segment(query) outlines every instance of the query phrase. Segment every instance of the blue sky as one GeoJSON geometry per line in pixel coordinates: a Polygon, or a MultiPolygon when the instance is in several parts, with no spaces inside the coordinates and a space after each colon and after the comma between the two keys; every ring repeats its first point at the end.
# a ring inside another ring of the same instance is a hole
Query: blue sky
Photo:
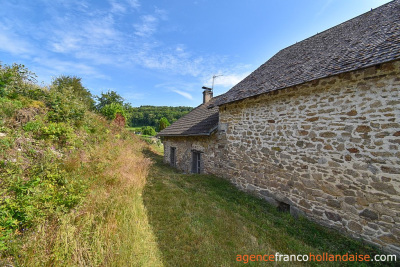
{"type": "Polygon", "coordinates": [[[82,78],[83,85],[96,95],[109,90],[115,90],[134,106],[146,105],[197,106],[202,102],[201,86],[211,86],[213,74],[224,75],[215,79],[214,91],[216,95],[224,93],[280,50],[295,43],[388,2],[384,0],[223,0],[47,0],[0,0],[0,61],[4,64],[21,63],[36,73],[40,82],[46,84],[59,75],[74,75],[82,78]]]}

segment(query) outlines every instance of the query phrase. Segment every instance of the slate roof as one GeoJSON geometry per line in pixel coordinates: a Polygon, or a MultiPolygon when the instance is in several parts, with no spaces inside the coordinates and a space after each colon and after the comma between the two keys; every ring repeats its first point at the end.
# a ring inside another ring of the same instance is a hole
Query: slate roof
{"type": "Polygon", "coordinates": [[[289,87],[322,78],[371,66],[382,63],[400,59],[400,0],[395,0],[311,37],[284,49],[279,52],[239,83],[219,98],[215,104],[220,105],[265,93],[289,87]]]}
{"type": "Polygon", "coordinates": [[[168,127],[161,131],[157,136],[207,136],[211,134],[218,126],[219,116],[219,110],[218,106],[214,105],[215,101],[220,97],[215,97],[208,102],[199,106],[194,109],[189,113],[179,119],[168,127]],[[210,104],[212,106],[209,108],[210,104]]]}

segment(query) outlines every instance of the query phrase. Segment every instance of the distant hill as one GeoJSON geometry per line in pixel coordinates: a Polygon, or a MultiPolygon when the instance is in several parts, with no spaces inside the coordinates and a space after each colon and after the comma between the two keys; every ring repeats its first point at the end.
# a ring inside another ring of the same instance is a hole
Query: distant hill
{"type": "Polygon", "coordinates": [[[152,126],[157,127],[160,119],[163,117],[167,118],[170,123],[172,123],[188,113],[194,108],[181,106],[176,107],[162,106],[156,106],[144,105],[146,106],[135,107],[131,107],[128,112],[130,116],[129,123],[130,127],[147,126],[152,126]]]}

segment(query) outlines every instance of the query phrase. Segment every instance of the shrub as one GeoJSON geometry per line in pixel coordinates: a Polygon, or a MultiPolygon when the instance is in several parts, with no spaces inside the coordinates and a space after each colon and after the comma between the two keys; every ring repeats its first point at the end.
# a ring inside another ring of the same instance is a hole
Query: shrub
{"type": "Polygon", "coordinates": [[[28,70],[24,65],[20,64],[15,64],[15,62],[12,66],[4,65],[0,65],[0,97],[8,96],[10,98],[15,98],[19,95],[28,95],[30,90],[32,89],[32,85],[36,82],[36,75],[28,70]]]}
{"type": "Polygon", "coordinates": [[[43,122],[41,121],[28,121],[23,127],[23,129],[27,132],[39,133],[41,129],[43,126],[43,122]]]}
{"type": "Polygon", "coordinates": [[[53,80],[52,85],[52,89],[59,92],[63,94],[72,95],[83,104],[85,105],[87,109],[93,110],[95,105],[95,101],[93,100],[92,95],[89,90],[84,87],[81,82],[81,78],[74,76],[67,76],[61,75],[53,80]]]}
{"type": "Polygon", "coordinates": [[[141,130],[143,135],[147,135],[152,136],[156,135],[156,132],[154,128],[150,126],[143,126],[141,130]]]}
{"type": "Polygon", "coordinates": [[[0,119],[3,118],[12,117],[17,110],[22,108],[23,105],[22,104],[19,100],[14,100],[6,98],[1,98],[0,96],[0,119]]]}
{"type": "Polygon", "coordinates": [[[69,125],[65,123],[61,122],[60,123],[56,122],[52,122],[47,125],[42,127],[40,130],[42,138],[47,139],[55,140],[56,141],[60,144],[66,144],[67,141],[71,141],[75,136],[74,133],[74,129],[69,125]]]}
{"type": "Polygon", "coordinates": [[[159,131],[161,131],[166,128],[170,125],[169,121],[166,119],[168,118],[162,117],[159,122],[159,131]]]}
{"type": "Polygon", "coordinates": [[[115,119],[117,114],[119,114],[125,118],[125,110],[123,106],[119,103],[112,103],[104,106],[99,112],[109,120],[113,120],[115,119]]]}
{"type": "Polygon", "coordinates": [[[84,117],[86,109],[85,105],[77,99],[71,94],[63,93],[57,91],[51,90],[47,96],[46,102],[47,106],[50,110],[47,115],[48,120],[51,122],[73,122],[76,126],[80,125],[84,117]]]}

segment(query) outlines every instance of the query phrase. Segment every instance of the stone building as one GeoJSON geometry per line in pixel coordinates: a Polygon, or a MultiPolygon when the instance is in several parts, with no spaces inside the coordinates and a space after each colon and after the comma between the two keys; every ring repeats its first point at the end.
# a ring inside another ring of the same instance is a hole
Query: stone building
{"type": "Polygon", "coordinates": [[[226,93],[214,98],[204,97],[203,104],[161,132],[165,148],[165,161],[188,173],[211,173],[228,179],[240,189],[254,193],[272,204],[288,210],[295,216],[303,215],[324,225],[335,228],[400,255],[400,1],[396,0],[293,45],[283,49],[226,93]]]}

